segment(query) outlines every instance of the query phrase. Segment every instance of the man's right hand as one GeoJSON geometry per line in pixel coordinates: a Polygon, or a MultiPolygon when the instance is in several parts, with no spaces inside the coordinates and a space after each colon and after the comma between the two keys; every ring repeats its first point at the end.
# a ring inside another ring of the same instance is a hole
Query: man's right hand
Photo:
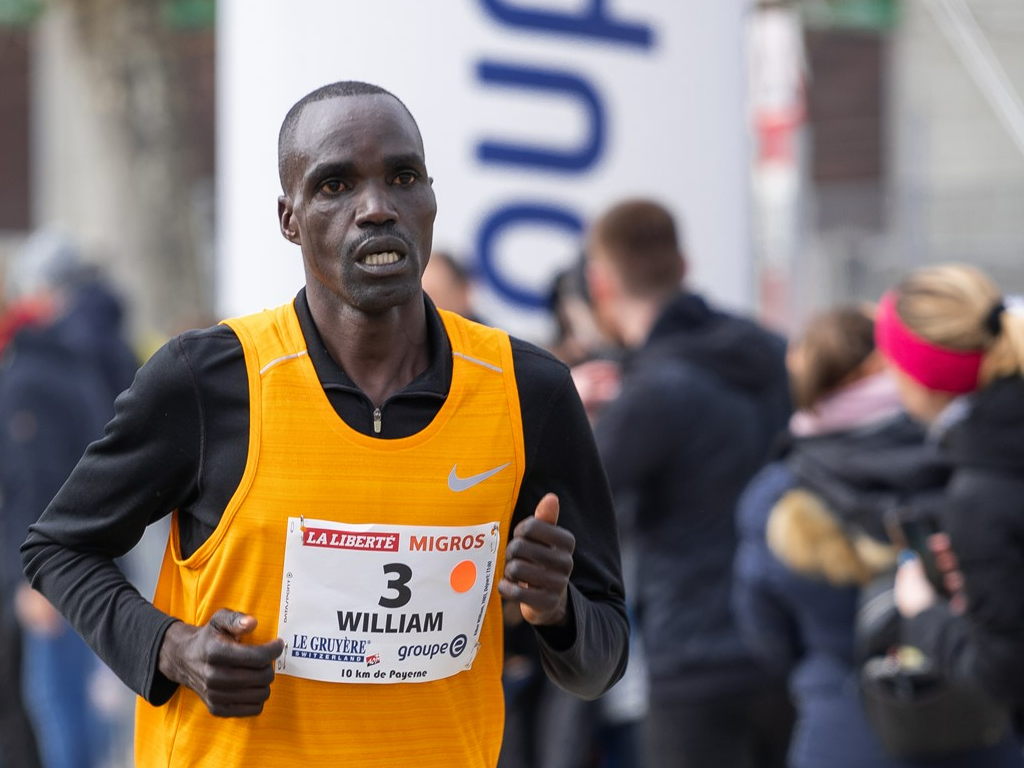
{"type": "Polygon", "coordinates": [[[245,644],[240,640],[255,629],[257,622],[255,617],[227,609],[220,609],[211,618],[208,624],[200,627],[178,622],[168,627],[159,654],[158,670],[168,678],[196,692],[213,715],[221,717],[248,717],[260,714],[270,694],[270,685],[274,678],[274,661],[284,650],[284,642],[279,638],[261,645],[245,644]]]}

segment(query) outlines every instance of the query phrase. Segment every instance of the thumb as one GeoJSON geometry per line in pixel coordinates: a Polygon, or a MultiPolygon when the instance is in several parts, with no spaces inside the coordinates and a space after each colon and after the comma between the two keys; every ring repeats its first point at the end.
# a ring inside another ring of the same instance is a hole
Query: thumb
{"type": "Polygon", "coordinates": [[[257,619],[250,615],[228,609],[220,609],[211,617],[209,625],[220,633],[228,635],[236,640],[252,632],[256,628],[257,619]]]}
{"type": "Polygon", "coordinates": [[[553,525],[557,525],[559,514],[559,503],[558,496],[553,493],[548,493],[541,499],[536,508],[535,513],[535,517],[543,521],[553,525]]]}

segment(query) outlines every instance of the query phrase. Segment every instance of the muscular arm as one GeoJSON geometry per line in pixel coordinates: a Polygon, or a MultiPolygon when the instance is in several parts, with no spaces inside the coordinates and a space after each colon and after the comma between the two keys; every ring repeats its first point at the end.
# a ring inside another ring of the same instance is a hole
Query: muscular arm
{"type": "Polygon", "coordinates": [[[541,499],[550,492],[558,495],[558,524],[575,536],[572,571],[567,590],[565,623],[561,626],[536,626],[543,664],[550,678],[563,689],[585,698],[598,697],[623,675],[627,656],[628,632],[615,520],[608,487],[586,414],[566,368],[541,352],[528,350],[513,340],[517,377],[522,405],[527,461],[522,487],[513,518],[513,528],[533,516],[541,499]]]}
{"type": "Polygon", "coordinates": [[[115,415],[103,439],[89,447],[66,483],[31,530],[21,552],[26,574],[34,587],[44,594],[67,618],[88,643],[129,687],[154,703],[163,703],[177,687],[157,672],[157,656],[165,630],[175,620],[153,607],[131,584],[114,561],[138,543],[147,525],[188,502],[197,487],[200,447],[200,418],[195,386],[179,345],[171,342],[141,369],[134,385],[118,399],[115,415]]]}

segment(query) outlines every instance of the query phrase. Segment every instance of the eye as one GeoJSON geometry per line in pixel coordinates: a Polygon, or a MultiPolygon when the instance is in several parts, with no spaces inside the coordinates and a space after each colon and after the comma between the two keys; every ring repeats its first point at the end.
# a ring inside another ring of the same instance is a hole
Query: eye
{"type": "Polygon", "coordinates": [[[344,182],[339,179],[328,179],[321,184],[319,188],[320,192],[329,195],[335,195],[341,193],[345,188],[344,182]]]}
{"type": "Polygon", "coordinates": [[[394,178],[393,183],[399,186],[409,186],[413,184],[418,180],[419,176],[416,172],[410,170],[398,172],[394,178]]]}

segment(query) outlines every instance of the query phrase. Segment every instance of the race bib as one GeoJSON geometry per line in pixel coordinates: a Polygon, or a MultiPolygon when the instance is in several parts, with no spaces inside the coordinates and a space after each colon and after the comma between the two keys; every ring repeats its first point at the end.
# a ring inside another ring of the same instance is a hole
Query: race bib
{"type": "Polygon", "coordinates": [[[362,683],[426,682],[450,677],[472,666],[493,583],[501,538],[498,522],[472,526],[411,526],[370,524],[354,525],[302,518],[288,519],[278,633],[287,645],[276,666],[280,674],[329,682],[362,683]]]}

